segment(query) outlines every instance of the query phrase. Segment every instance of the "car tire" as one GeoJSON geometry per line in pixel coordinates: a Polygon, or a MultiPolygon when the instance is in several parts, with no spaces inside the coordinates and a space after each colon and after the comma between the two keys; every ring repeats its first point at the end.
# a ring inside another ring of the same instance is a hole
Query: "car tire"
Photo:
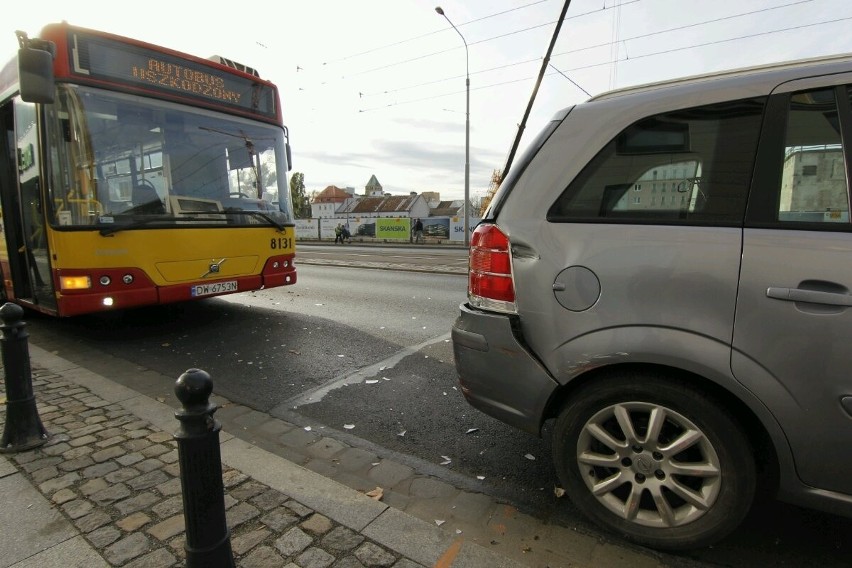
{"type": "Polygon", "coordinates": [[[644,373],[632,373],[594,379],[571,396],[560,412],[553,431],[553,444],[555,465],[566,492],[580,511],[601,526],[633,542],[662,550],[682,550],[703,547],[718,541],[738,526],[751,508],[756,486],[756,468],[752,448],[742,428],[721,402],[702,390],[675,379],[644,373]]]}

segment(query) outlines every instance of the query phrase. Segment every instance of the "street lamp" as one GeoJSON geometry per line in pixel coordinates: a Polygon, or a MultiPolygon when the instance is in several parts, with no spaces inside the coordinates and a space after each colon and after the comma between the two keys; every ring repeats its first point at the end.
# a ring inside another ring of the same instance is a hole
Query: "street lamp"
{"type": "Polygon", "coordinates": [[[470,144],[469,141],[470,119],[469,105],[470,99],[469,60],[468,45],[464,37],[452,22],[446,15],[442,8],[439,6],[434,9],[439,15],[443,16],[459,35],[464,43],[466,52],[466,121],[465,144],[465,177],[464,200],[464,243],[465,247],[469,246],[470,233],[469,226],[469,157],[470,144]]]}

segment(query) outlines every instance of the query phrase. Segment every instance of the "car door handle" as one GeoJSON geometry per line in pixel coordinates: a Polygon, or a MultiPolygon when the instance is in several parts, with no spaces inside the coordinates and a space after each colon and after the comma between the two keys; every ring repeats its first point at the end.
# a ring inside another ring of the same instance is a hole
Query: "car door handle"
{"type": "Polygon", "coordinates": [[[852,295],[847,294],[798,289],[775,287],[769,287],[766,292],[767,297],[782,300],[797,302],[843,306],[852,306],[852,295]]]}

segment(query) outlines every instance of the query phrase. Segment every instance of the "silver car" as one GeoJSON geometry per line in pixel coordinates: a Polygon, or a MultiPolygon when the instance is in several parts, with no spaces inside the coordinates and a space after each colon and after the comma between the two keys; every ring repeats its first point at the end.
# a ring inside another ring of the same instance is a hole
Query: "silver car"
{"type": "Polygon", "coordinates": [[[662,549],[676,550],[705,546],[719,540],[740,524],[758,494],[852,517],[852,360],[846,350],[852,342],[852,227],[849,216],[850,141],[852,137],[852,55],[741,70],[613,91],[559,112],[514,165],[471,238],[468,299],[452,329],[456,368],[464,395],[474,407],[537,436],[551,419],[555,463],[561,484],[578,508],[599,524],[635,542],[662,549]]]}

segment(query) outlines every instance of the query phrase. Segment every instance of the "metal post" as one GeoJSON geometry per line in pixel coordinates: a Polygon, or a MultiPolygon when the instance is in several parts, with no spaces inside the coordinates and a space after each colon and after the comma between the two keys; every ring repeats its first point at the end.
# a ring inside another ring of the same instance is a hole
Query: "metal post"
{"type": "Polygon", "coordinates": [[[174,413],[181,425],[173,438],[177,439],[186,533],[185,547],[187,568],[235,568],[225,511],[219,436],[221,425],[212,417],[217,407],[208,401],[214,387],[210,375],[202,370],[193,368],[188,370],[179,377],[175,386],[175,392],[184,408],[174,413]]]}
{"type": "Polygon", "coordinates": [[[7,403],[5,426],[0,447],[0,453],[13,453],[38,447],[48,442],[49,436],[39,418],[32,386],[32,379],[28,345],[28,334],[25,329],[26,323],[22,321],[24,310],[16,304],[6,303],[0,309],[2,337],[0,344],[2,351],[2,360],[5,372],[5,384],[7,403]]]}
{"type": "Polygon", "coordinates": [[[443,16],[452,27],[458,34],[464,43],[466,56],[466,118],[465,141],[465,176],[464,199],[464,221],[463,225],[464,231],[464,246],[469,248],[470,233],[469,226],[469,217],[470,213],[469,200],[469,190],[470,184],[469,180],[470,170],[469,160],[470,146],[469,131],[470,133],[470,97],[469,56],[468,45],[464,37],[458,29],[448,17],[440,6],[434,9],[439,15],[443,16]]]}

